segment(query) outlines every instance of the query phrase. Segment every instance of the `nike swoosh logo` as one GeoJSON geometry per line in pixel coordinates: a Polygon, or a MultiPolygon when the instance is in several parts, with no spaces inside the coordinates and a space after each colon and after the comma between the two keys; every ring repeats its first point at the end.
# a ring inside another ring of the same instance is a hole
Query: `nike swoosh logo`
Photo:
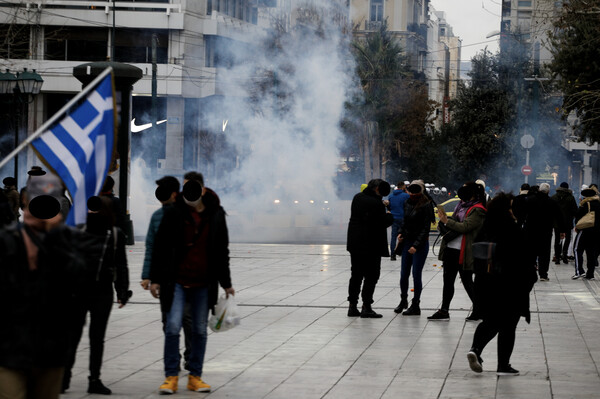
{"type": "MultiPolygon", "coordinates": [[[[132,133],[136,133],[150,128],[152,127],[152,123],[145,124],[141,125],[136,125],[135,122],[135,118],[133,118],[131,122],[131,126],[130,128],[132,133]]],[[[157,121],[157,125],[165,122],[168,120],[160,120],[162,121],[157,121]]]]}

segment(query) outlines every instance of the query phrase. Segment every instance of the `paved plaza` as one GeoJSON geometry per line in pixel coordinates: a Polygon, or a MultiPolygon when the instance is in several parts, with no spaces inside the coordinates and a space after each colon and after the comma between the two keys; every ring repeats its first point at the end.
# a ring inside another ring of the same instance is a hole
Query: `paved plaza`
{"type": "MultiPolygon", "coordinates": [[[[599,281],[571,280],[574,265],[551,265],[549,282],[537,282],[531,295],[532,320],[529,325],[522,318],[518,325],[516,344],[511,363],[522,375],[515,377],[496,377],[496,338],[491,342],[482,354],[484,372],[478,375],[470,370],[466,358],[477,323],[464,321],[469,309],[469,300],[458,279],[449,322],[431,322],[426,319],[441,303],[442,265],[431,252],[423,273],[422,315],[417,317],[398,316],[392,311],[399,301],[399,262],[383,258],[381,277],[375,293],[374,309],[383,314],[382,320],[346,317],[350,259],[344,245],[278,245],[232,244],[230,248],[233,283],[242,316],[241,325],[229,331],[209,335],[203,379],[212,386],[212,393],[194,393],[186,390],[187,377],[181,372],[179,390],[175,398],[340,398],[600,398],[600,324],[599,281]]],[[[114,307],[108,327],[102,381],[113,390],[113,398],[158,398],[158,387],[164,379],[162,357],[163,340],[158,302],[138,285],[145,246],[141,242],[127,248],[134,296],[124,309],[114,307]]],[[[71,387],[61,398],[73,399],[92,396],[85,393],[87,386],[88,339],[85,334],[79,346],[71,387]]]]}

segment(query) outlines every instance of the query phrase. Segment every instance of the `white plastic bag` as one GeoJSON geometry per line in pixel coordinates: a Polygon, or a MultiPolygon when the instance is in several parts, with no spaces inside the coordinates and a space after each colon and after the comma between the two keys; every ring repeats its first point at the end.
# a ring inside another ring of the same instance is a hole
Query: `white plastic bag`
{"type": "Polygon", "coordinates": [[[233,295],[229,295],[227,299],[225,294],[220,296],[215,307],[215,313],[209,318],[208,323],[210,329],[214,332],[219,332],[226,331],[240,324],[240,319],[237,306],[233,295]]]}

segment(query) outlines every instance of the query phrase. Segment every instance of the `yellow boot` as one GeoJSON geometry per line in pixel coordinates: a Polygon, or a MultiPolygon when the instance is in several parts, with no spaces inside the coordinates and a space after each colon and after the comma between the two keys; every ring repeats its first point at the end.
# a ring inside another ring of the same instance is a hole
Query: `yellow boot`
{"type": "Polygon", "coordinates": [[[187,388],[192,391],[199,392],[210,392],[211,388],[211,386],[202,381],[200,377],[190,374],[188,378],[188,383],[187,388]]]}
{"type": "Polygon", "coordinates": [[[168,376],[165,381],[159,388],[159,393],[162,394],[172,394],[177,392],[178,386],[178,376],[168,376]]]}

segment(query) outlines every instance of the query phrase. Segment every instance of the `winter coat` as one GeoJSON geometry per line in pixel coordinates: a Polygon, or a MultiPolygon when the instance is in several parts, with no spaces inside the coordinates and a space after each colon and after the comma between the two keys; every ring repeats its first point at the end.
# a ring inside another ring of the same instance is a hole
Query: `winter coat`
{"type": "MultiPolygon", "coordinates": [[[[474,260],[472,250],[472,245],[482,227],[485,220],[486,212],[484,208],[477,206],[468,211],[463,221],[460,222],[450,217],[445,226],[449,229],[464,235],[463,242],[461,246],[461,250],[463,262],[461,266],[462,270],[471,271],[474,269],[474,260]]],[[[438,259],[443,261],[444,257],[444,253],[447,247],[447,241],[442,239],[438,259]]]]}
{"type": "Polygon", "coordinates": [[[64,226],[56,228],[42,236],[34,235],[32,240],[38,248],[37,270],[30,270],[23,235],[24,224],[14,224],[0,231],[0,312],[4,320],[0,323],[0,367],[27,370],[34,368],[62,367],[66,365],[69,340],[70,322],[74,316],[74,306],[78,301],[76,294],[85,281],[87,274],[81,251],[77,249],[81,233],[75,229],[64,226]]]}
{"type": "MultiPolygon", "coordinates": [[[[192,215],[181,194],[177,198],[174,206],[164,208],[164,214],[154,241],[154,247],[151,259],[150,278],[152,283],[160,284],[160,292],[161,308],[164,313],[169,311],[172,303],[178,268],[184,260],[187,252],[187,248],[185,240],[185,222],[193,222],[192,215]]],[[[202,198],[205,209],[202,216],[207,218],[208,237],[207,250],[208,278],[207,285],[209,289],[209,308],[213,308],[217,301],[219,283],[224,290],[232,286],[230,277],[228,239],[228,232],[224,210],[220,204],[219,197],[212,190],[207,188],[205,194],[202,198]]]]}
{"type": "Polygon", "coordinates": [[[412,246],[417,249],[429,240],[429,232],[431,228],[431,223],[435,220],[433,206],[431,202],[425,197],[423,197],[423,202],[419,205],[417,201],[410,199],[405,202],[405,208],[404,221],[400,233],[403,239],[403,243],[412,243],[412,246]]]}
{"type": "MultiPolygon", "coordinates": [[[[120,228],[115,227],[111,230],[106,230],[99,234],[91,232],[82,226],[82,234],[80,239],[79,246],[83,251],[89,278],[89,284],[93,284],[99,287],[108,287],[114,286],[117,298],[123,304],[127,303],[130,296],[129,289],[129,272],[126,254],[126,236],[120,228]]],[[[86,290],[84,294],[92,291],[86,290]]]]}
{"type": "Polygon", "coordinates": [[[564,222],[563,222],[567,230],[571,230],[573,227],[573,221],[578,209],[577,202],[572,194],[572,190],[568,189],[569,188],[558,187],[555,194],[550,198],[558,203],[564,222]]]}
{"type": "Polygon", "coordinates": [[[348,227],[347,238],[347,251],[354,253],[377,255],[384,257],[390,256],[387,238],[387,227],[391,226],[393,222],[393,217],[391,213],[387,213],[385,206],[382,201],[382,197],[378,195],[370,188],[365,188],[362,192],[355,195],[352,201],[351,208],[351,213],[348,227]]]}
{"type": "Polygon", "coordinates": [[[529,294],[534,284],[537,280],[537,273],[534,265],[527,261],[527,250],[523,232],[511,215],[507,213],[504,217],[493,220],[487,219],[475,242],[496,242],[496,247],[490,268],[486,260],[475,259],[475,285],[477,305],[484,319],[490,318],[506,320],[508,315],[518,314],[530,322],[529,294]]]}
{"type": "Polygon", "coordinates": [[[567,229],[561,210],[557,202],[552,200],[546,193],[539,192],[532,196],[528,196],[525,201],[525,213],[524,230],[526,237],[530,242],[549,239],[555,226],[560,233],[566,233],[567,229]]]}
{"type": "Polygon", "coordinates": [[[395,220],[400,220],[404,219],[404,205],[410,196],[410,195],[402,190],[394,190],[388,199],[389,201],[389,208],[392,215],[395,220]]]}

